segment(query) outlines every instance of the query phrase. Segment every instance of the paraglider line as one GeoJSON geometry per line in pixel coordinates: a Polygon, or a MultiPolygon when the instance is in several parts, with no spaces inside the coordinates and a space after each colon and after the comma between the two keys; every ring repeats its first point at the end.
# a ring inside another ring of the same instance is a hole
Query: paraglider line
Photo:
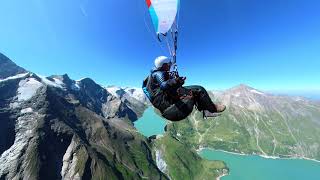
{"type": "MultiPolygon", "coordinates": [[[[145,15],[145,13],[143,13],[143,17],[145,25],[147,28],[148,32],[156,42],[158,46],[159,46],[161,51],[163,52],[161,53],[167,54],[163,47],[161,45],[157,38],[153,35],[154,33],[153,34],[148,24],[147,23],[145,15]]],[[[139,8],[143,10],[141,11],[144,12],[143,7],[142,9],[141,5],[140,3],[139,8]]],[[[143,2],[146,0],[142,0],[143,2]]]]}

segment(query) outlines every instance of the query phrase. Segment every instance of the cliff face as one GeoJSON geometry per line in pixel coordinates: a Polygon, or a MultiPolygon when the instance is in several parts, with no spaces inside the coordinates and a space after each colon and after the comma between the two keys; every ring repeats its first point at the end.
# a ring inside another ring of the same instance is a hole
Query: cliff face
{"type": "Polygon", "coordinates": [[[0,165],[0,179],[141,179],[145,178],[168,179],[158,168],[152,157],[151,145],[145,138],[136,131],[132,124],[142,113],[146,107],[142,102],[124,99],[120,99],[112,94],[89,78],[78,81],[71,80],[67,75],[60,76],[40,77],[17,66],[7,58],[1,57],[0,67],[11,67],[0,70],[0,165]]]}

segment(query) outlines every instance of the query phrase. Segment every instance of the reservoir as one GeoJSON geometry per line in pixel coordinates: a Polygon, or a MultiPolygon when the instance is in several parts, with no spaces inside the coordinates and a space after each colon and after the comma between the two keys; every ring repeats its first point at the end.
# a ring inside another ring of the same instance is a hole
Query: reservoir
{"type": "MultiPolygon", "coordinates": [[[[288,159],[271,159],[263,158],[259,156],[249,155],[242,155],[234,154],[220,151],[205,149],[198,153],[202,157],[209,160],[221,160],[225,162],[230,170],[230,175],[225,176],[220,179],[223,180],[271,180],[269,179],[278,180],[300,180],[304,179],[311,180],[320,180],[320,162],[310,161],[312,160],[288,159]]],[[[144,112],[143,116],[139,120],[135,122],[135,127],[144,135],[148,137],[152,135],[164,134],[164,128],[166,124],[166,120],[157,115],[152,107],[150,107],[144,112]]]]}

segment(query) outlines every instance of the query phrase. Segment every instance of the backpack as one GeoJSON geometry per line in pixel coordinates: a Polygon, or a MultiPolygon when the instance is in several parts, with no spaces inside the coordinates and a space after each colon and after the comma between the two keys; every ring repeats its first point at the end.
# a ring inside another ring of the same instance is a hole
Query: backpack
{"type": "Polygon", "coordinates": [[[150,101],[151,102],[152,102],[154,97],[152,91],[151,84],[152,86],[152,81],[153,79],[151,73],[143,82],[142,87],[143,91],[147,97],[150,101]]]}

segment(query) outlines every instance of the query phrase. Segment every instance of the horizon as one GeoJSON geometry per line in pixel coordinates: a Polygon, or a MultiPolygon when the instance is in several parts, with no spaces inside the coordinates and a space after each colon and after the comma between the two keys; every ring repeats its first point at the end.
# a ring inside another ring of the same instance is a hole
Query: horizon
{"type": "MultiPolygon", "coordinates": [[[[227,88],[223,89],[219,88],[221,89],[215,88],[217,89],[207,89],[210,91],[225,91],[229,89],[236,88],[244,85],[244,86],[255,89],[264,93],[269,93],[273,95],[287,96],[296,97],[294,96],[302,97],[313,100],[320,100],[320,90],[307,90],[303,89],[299,90],[278,89],[270,90],[259,89],[253,86],[247,85],[249,84],[239,83],[241,84],[236,84],[227,88]]],[[[139,89],[139,87],[131,86],[120,86],[116,84],[101,84],[95,81],[96,80],[90,77],[83,77],[79,79],[74,79],[71,77],[70,77],[68,73],[60,74],[42,75],[27,69],[26,70],[31,73],[33,73],[41,77],[47,77],[55,75],[63,75],[65,74],[69,76],[69,78],[75,81],[80,81],[80,80],[85,78],[89,78],[93,80],[98,84],[103,87],[106,88],[116,87],[124,89],[127,88],[135,88],[139,89]]],[[[21,67],[18,63],[17,65],[13,60],[8,57],[10,60],[18,66],[21,67]]],[[[25,69],[26,68],[22,67],[23,68],[25,69]]]]}
{"type": "MultiPolygon", "coordinates": [[[[320,11],[319,13],[320,2],[312,0],[286,0],[279,2],[275,0],[257,2],[252,0],[234,1],[206,1],[199,3],[192,1],[181,1],[180,32],[178,52],[178,62],[180,74],[187,76],[186,85],[196,84],[201,85],[210,90],[218,90],[227,89],[242,84],[264,91],[276,91],[320,93],[320,84],[317,79],[320,75],[319,67],[320,47],[320,11]]],[[[20,2],[16,0],[10,0],[0,2],[0,19],[4,28],[0,28],[0,51],[20,66],[37,74],[48,76],[56,74],[68,74],[72,80],[88,77],[105,86],[112,85],[123,87],[140,87],[143,80],[153,66],[153,59],[162,53],[145,24],[150,25],[150,19],[143,0],[126,2],[97,0],[92,2],[85,0],[80,1],[72,0],[67,2],[59,0],[20,2]],[[69,12],[67,18],[63,12],[69,12]],[[120,12],[118,7],[122,7],[120,12]]]]}

